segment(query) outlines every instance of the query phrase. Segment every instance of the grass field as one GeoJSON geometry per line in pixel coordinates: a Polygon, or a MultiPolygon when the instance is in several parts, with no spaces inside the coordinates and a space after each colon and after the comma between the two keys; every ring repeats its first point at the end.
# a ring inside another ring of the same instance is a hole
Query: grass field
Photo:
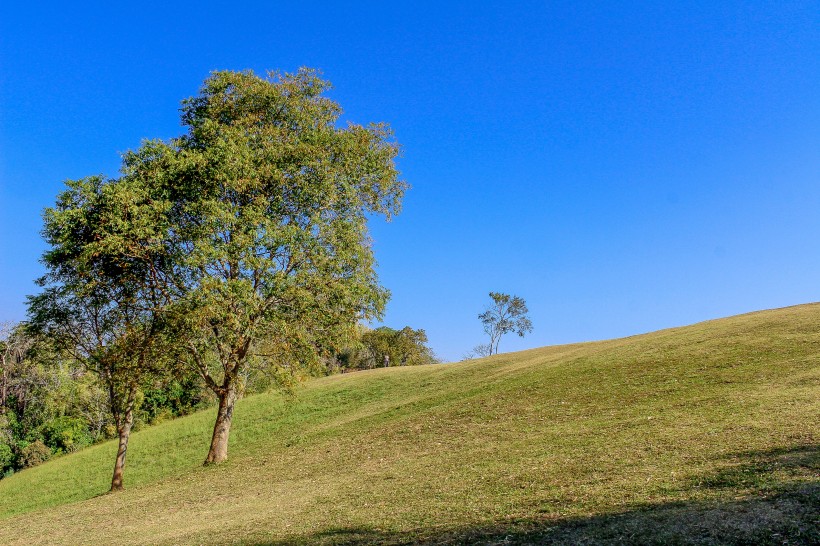
{"type": "Polygon", "coordinates": [[[202,468],[214,416],[208,411],[146,429],[132,435],[124,493],[106,495],[116,445],[101,444],[0,481],[0,544],[311,544],[430,543],[539,544],[544,543],[819,544],[820,532],[820,303],[744,315],[624,339],[544,348],[454,364],[373,370],[310,381],[291,399],[278,394],[252,396],[237,404],[228,463],[202,468]]]}

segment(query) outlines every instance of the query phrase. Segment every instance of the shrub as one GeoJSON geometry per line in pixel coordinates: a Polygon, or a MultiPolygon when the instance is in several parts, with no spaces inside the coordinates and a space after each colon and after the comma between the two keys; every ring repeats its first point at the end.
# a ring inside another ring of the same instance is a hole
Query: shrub
{"type": "Polygon", "coordinates": [[[28,468],[36,466],[48,460],[51,456],[51,450],[41,440],[37,440],[21,448],[20,465],[24,468],[28,468]]]}
{"type": "Polygon", "coordinates": [[[186,415],[192,413],[203,406],[207,396],[200,378],[192,374],[188,374],[164,384],[148,385],[144,386],[137,414],[138,420],[149,424],[158,423],[171,418],[186,415]]]}
{"type": "Polygon", "coordinates": [[[92,444],[92,439],[86,424],[82,419],[74,417],[63,416],[49,421],[40,427],[40,432],[43,438],[44,443],[57,453],[65,453],[72,452],[92,444]]]}
{"type": "Polygon", "coordinates": [[[12,467],[15,459],[14,453],[11,447],[0,439],[0,475],[3,475],[6,471],[12,467]]]}

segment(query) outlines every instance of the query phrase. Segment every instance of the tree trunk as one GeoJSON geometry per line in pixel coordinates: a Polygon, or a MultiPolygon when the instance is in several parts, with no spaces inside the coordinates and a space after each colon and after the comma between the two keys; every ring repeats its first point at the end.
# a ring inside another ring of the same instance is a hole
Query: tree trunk
{"type": "Polygon", "coordinates": [[[8,368],[6,354],[4,353],[0,362],[2,362],[2,385],[0,385],[0,414],[4,414],[6,411],[6,407],[8,391],[8,368]]]}
{"type": "Polygon", "coordinates": [[[110,492],[119,491],[124,489],[123,482],[123,475],[126,458],[128,443],[133,422],[133,410],[130,408],[125,411],[125,417],[123,422],[117,424],[119,440],[117,453],[110,492]]]}
{"type": "Polygon", "coordinates": [[[219,405],[210,448],[204,464],[206,465],[219,463],[227,460],[228,450],[228,442],[234,406],[236,399],[236,391],[234,385],[229,385],[223,392],[219,394],[219,405]]]}
{"type": "Polygon", "coordinates": [[[0,414],[6,413],[5,412],[7,396],[7,370],[4,361],[3,363],[2,384],[0,384],[0,414]]]}

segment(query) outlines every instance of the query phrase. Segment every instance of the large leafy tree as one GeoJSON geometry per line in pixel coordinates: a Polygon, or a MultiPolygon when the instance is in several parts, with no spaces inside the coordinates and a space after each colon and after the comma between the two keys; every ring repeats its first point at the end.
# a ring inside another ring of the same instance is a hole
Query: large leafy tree
{"type": "Polygon", "coordinates": [[[165,260],[156,260],[146,251],[147,274],[153,286],[165,296],[163,313],[173,324],[177,342],[186,349],[189,361],[220,400],[206,464],[226,460],[234,405],[241,390],[242,378],[250,367],[288,367],[327,356],[352,337],[358,320],[380,316],[389,293],[379,285],[367,227],[368,218],[377,213],[389,218],[398,212],[406,184],[399,179],[394,160],[400,150],[386,124],[339,126],[341,107],[324,95],[330,85],[311,69],[302,69],[293,74],[270,73],[266,79],[249,72],[213,72],[196,96],[183,101],[182,121],[188,133],[169,142],[147,141],[140,149],[125,156],[124,176],[146,189],[142,201],[146,211],[163,211],[163,219],[131,246],[150,249],[161,240],[165,260]]]}
{"type": "Polygon", "coordinates": [[[150,280],[149,271],[159,265],[163,256],[145,235],[153,232],[159,220],[155,209],[145,207],[139,187],[127,179],[109,180],[97,176],[67,182],[67,189],[59,195],[56,206],[45,211],[43,235],[49,247],[41,259],[48,272],[39,282],[44,291],[29,298],[30,328],[50,340],[58,350],[64,351],[96,375],[106,392],[119,440],[111,486],[112,491],[122,489],[125,461],[140,385],[147,374],[158,373],[168,368],[167,357],[173,353],[166,342],[161,311],[164,296],[150,280]]]}

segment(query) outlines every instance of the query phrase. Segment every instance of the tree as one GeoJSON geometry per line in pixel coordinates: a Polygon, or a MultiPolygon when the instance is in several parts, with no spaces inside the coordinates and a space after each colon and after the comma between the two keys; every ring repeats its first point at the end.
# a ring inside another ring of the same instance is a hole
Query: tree
{"type": "Polygon", "coordinates": [[[301,69],[295,74],[270,73],[266,79],[249,72],[216,72],[206,79],[198,95],[183,101],[182,122],[188,133],[169,142],[150,141],[125,156],[124,175],[145,190],[142,200],[146,211],[161,211],[162,216],[130,243],[137,253],[161,240],[162,261],[145,254],[149,283],[164,295],[163,310],[179,343],[187,350],[189,364],[198,371],[219,400],[212,438],[205,464],[226,460],[234,405],[249,367],[293,367],[296,362],[316,361],[341,347],[354,336],[358,320],[380,317],[389,293],[378,284],[366,220],[377,213],[389,218],[398,212],[406,184],[399,180],[394,161],[400,149],[385,124],[336,126],[342,109],[322,94],[331,86],[313,70],[301,69]]]}
{"type": "Polygon", "coordinates": [[[164,295],[149,281],[148,270],[158,262],[145,259],[156,255],[155,248],[139,238],[152,217],[139,207],[140,189],[128,180],[109,180],[97,176],[67,183],[67,189],[58,196],[56,206],[45,211],[43,235],[50,247],[41,258],[48,271],[38,282],[44,291],[29,298],[30,329],[52,342],[57,349],[66,352],[96,375],[108,394],[108,401],[119,439],[111,485],[111,491],[123,489],[123,474],[140,384],[147,373],[159,373],[166,365],[165,359],[170,353],[164,343],[162,317],[157,311],[164,295]],[[140,240],[140,249],[131,246],[135,240],[140,240]]]}
{"type": "Polygon", "coordinates": [[[480,358],[490,356],[492,355],[492,346],[489,344],[478,344],[468,351],[462,356],[462,360],[468,360],[476,358],[480,358]]]}
{"type": "Polygon", "coordinates": [[[498,347],[501,337],[506,334],[513,332],[522,337],[532,331],[532,323],[527,315],[528,311],[525,301],[521,297],[490,291],[489,295],[492,300],[492,304],[488,306],[484,312],[478,315],[483,325],[485,333],[490,337],[488,347],[490,355],[498,353],[498,347]]]}
{"type": "Polygon", "coordinates": [[[426,333],[423,329],[415,330],[408,326],[398,330],[384,326],[362,333],[361,342],[362,348],[349,364],[350,367],[365,368],[430,364],[438,362],[433,352],[427,345],[428,339],[426,333]]]}
{"type": "Polygon", "coordinates": [[[8,395],[12,385],[12,378],[15,371],[22,363],[33,343],[31,337],[27,335],[23,324],[10,322],[0,323],[0,367],[2,371],[0,375],[0,414],[6,413],[8,395]]]}

